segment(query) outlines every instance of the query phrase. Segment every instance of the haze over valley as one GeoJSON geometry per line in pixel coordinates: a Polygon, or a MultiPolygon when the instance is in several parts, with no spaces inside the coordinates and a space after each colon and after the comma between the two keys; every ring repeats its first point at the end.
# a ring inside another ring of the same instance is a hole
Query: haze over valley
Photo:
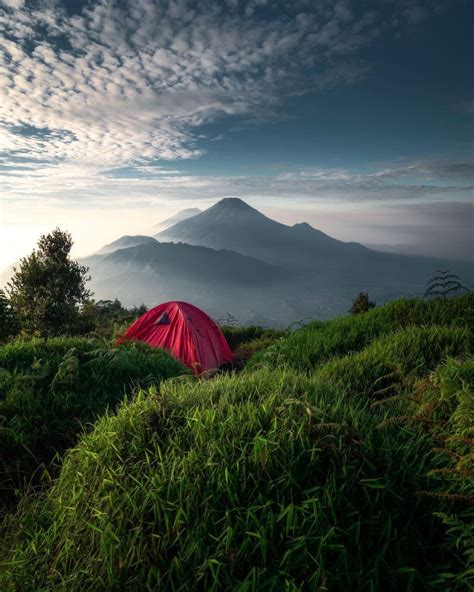
{"type": "Polygon", "coordinates": [[[434,270],[447,264],[464,277],[472,277],[472,268],[466,263],[378,252],[356,243],[338,241],[305,223],[288,226],[270,219],[238,198],[224,198],[203,212],[187,211],[157,225],[161,230],[154,236],[123,236],[80,261],[90,268],[91,286],[97,298],[106,299],[118,298],[128,306],[144,303],[149,306],[171,299],[185,300],[192,294],[193,302],[205,309],[216,318],[225,319],[228,314],[243,324],[255,323],[282,326],[314,317],[324,319],[345,313],[357,292],[367,291],[380,303],[402,296],[421,296],[434,270]]]}

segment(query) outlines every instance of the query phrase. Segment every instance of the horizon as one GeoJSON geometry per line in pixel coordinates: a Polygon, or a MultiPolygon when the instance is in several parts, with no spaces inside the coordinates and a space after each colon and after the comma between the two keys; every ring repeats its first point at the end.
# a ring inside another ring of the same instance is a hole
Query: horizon
{"type": "Polygon", "coordinates": [[[197,3],[186,0],[167,2],[88,2],[52,0],[43,8],[28,0],[3,0],[0,5],[3,28],[0,40],[0,79],[4,93],[0,105],[0,271],[32,251],[39,236],[57,226],[73,234],[75,257],[82,257],[125,234],[149,234],[153,225],[190,206],[205,209],[226,196],[237,196],[269,217],[289,225],[303,221],[337,239],[421,255],[466,260],[474,250],[473,170],[473,85],[471,70],[473,5],[464,0],[440,4],[412,1],[358,4],[354,2],[282,3],[276,5],[260,0],[197,3]]]}

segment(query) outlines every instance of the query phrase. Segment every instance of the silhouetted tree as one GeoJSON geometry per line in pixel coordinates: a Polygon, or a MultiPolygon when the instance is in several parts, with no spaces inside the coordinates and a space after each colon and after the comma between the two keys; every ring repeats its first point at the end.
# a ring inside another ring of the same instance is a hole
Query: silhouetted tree
{"type": "Polygon", "coordinates": [[[423,298],[432,297],[446,297],[452,294],[462,291],[468,292],[467,288],[461,284],[459,276],[450,272],[449,270],[436,270],[435,274],[428,282],[427,288],[424,294],[423,298]]]}
{"type": "Polygon", "coordinates": [[[354,299],[351,307],[348,312],[353,315],[361,314],[366,312],[376,306],[375,302],[370,300],[367,292],[360,292],[355,300],[354,299]]]}
{"type": "Polygon", "coordinates": [[[7,297],[4,291],[0,289],[0,341],[4,340],[17,334],[19,330],[18,318],[7,297]]]}
{"type": "Polygon", "coordinates": [[[86,286],[88,268],[70,259],[70,253],[73,243],[71,235],[56,228],[53,232],[40,237],[37,247],[28,257],[22,258],[18,269],[14,268],[14,274],[7,288],[11,303],[18,315],[21,328],[30,333],[47,336],[73,331],[78,315],[78,305],[88,300],[91,295],[86,286]]]}

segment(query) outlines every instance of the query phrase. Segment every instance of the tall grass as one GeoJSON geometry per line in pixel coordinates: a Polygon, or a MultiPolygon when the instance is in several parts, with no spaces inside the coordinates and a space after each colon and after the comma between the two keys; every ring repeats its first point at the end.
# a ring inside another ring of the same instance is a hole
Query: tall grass
{"type": "Polygon", "coordinates": [[[411,328],[383,338],[357,354],[327,362],[311,377],[290,369],[265,369],[219,377],[209,382],[171,379],[157,391],[142,392],[135,401],[122,405],[117,415],[103,418],[93,432],[83,437],[78,447],[68,453],[58,481],[46,495],[27,504],[12,522],[3,570],[4,586],[24,590],[58,589],[81,590],[144,589],[336,590],[437,590],[438,570],[463,570],[463,555],[449,544],[440,544],[443,525],[432,516],[440,500],[416,495],[428,488],[433,439],[416,423],[379,427],[391,417],[393,409],[372,406],[374,394],[366,386],[386,375],[385,358],[398,365],[398,380],[409,385],[435,367],[446,355],[463,355],[469,348],[466,329],[411,328]]]}
{"type": "Polygon", "coordinates": [[[428,326],[433,325],[468,328],[474,326],[474,293],[462,297],[446,299],[436,299],[428,301],[418,299],[394,301],[383,307],[378,307],[362,315],[340,318],[325,322],[315,321],[281,339],[275,344],[255,355],[246,367],[252,368],[263,364],[276,369],[283,364],[305,372],[311,371],[318,365],[333,357],[361,350],[377,338],[411,326],[428,326]]]}
{"type": "Polygon", "coordinates": [[[24,487],[31,482],[33,475],[37,478],[48,477],[48,466],[55,454],[63,451],[74,443],[85,425],[93,421],[107,409],[115,406],[136,388],[158,383],[163,379],[186,372],[184,367],[162,350],[152,349],[143,344],[133,343],[112,349],[100,342],[77,338],[56,338],[47,340],[36,339],[31,341],[15,342],[0,348],[0,503],[11,498],[14,489],[24,487]]]}
{"type": "MultiPolygon", "coordinates": [[[[405,415],[391,417],[386,420],[388,424],[409,422],[413,419],[419,419],[426,432],[430,434],[435,442],[430,459],[431,469],[428,474],[430,478],[429,488],[418,494],[436,500],[440,503],[436,515],[446,526],[446,536],[447,544],[465,556],[465,568],[456,573],[444,571],[438,575],[438,583],[440,588],[460,591],[474,588],[474,406],[474,358],[470,356],[462,360],[449,358],[434,371],[420,380],[414,389],[404,397],[405,407],[405,415]],[[453,502],[448,512],[445,507],[446,502],[453,502]]],[[[384,401],[387,408],[393,403],[398,404],[401,398],[397,396],[384,401]]]]}

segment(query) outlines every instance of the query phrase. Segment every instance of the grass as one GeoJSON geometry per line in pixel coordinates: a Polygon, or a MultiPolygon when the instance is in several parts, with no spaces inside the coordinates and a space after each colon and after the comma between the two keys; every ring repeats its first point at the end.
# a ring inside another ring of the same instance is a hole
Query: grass
{"type": "Polygon", "coordinates": [[[7,518],[4,545],[0,550],[0,586],[7,590],[254,590],[466,590],[472,588],[472,508],[469,504],[472,488],[472,389],[474,384],[470,325],[471,297],[432,302],[401,301],[362,316],[311,325],[280,340],[277,365],[274,349],[239,373],[222,374],[206,382],[182,376],[139,391],[133,400],[122,403],[116,414],[107,414],[67,453],[58,479],[39,495],[25,497],[17,513],[7,518]]]}
{"type": "Polygon", "coordinates": [[[47,340],[38,339],[15,342],[0,348],[0,504],[13,501],[15,490],[24,488],[43,479],[49,479],[50,465],[55,456],[74,444],[86,425],[92,422],[109,408],[113,408],[136,388],[157,384],[162,380],[185,372],[184,367],[162,350],[152,349],[140,343],[127,344],[118,348],[111,348],[102,342],[77,338],[56,338],[47,340]]]}
{"type": "Polygon", "coordinates": [[[382,307],[374,308],[366,314],[340,318],[325,322],[316,321],[308,324],[302,329],[286,336],[270,347],[255,354],[248,365],[249,368],[263,365],[278,369],[282,364],[304,372],[312,372],[315,367],[331,358],[363,349],[375,339],[410,326],[429,326],[434,325],[452,327],[474,327],[474,294],[469,294],[459,298],[427,300],[399,300],[382,307]]]}
{"type": "MultiPolygon", "coordinates": [[[[474,358],[470,355],[464,359],[455,359],[449,358],[428,375],[419,380],[412,392],[403,397],[405,413],[408,407],[409,414],[404,416],[393,416],[386,421],[390,424],[399,424],[419,418],[426,432],[430,434],[436,443],[432,450],[429,489],[418,493],[422,496],[440,501],[440,506],[436,514],[446,527],[446,544],[458,552],[462,553],[465,559],[465,568],[456,573],[444,572],[439,581],[447,589],[474,589],[474,583],[474,420],[474,358]],[[455,512],[446,510],[442,507],[447,501],[454,504],[455,512]]],[[[398,404],[401,398],[395,395],[383,403],[388,407],[393,403],[398,404]]]]}

